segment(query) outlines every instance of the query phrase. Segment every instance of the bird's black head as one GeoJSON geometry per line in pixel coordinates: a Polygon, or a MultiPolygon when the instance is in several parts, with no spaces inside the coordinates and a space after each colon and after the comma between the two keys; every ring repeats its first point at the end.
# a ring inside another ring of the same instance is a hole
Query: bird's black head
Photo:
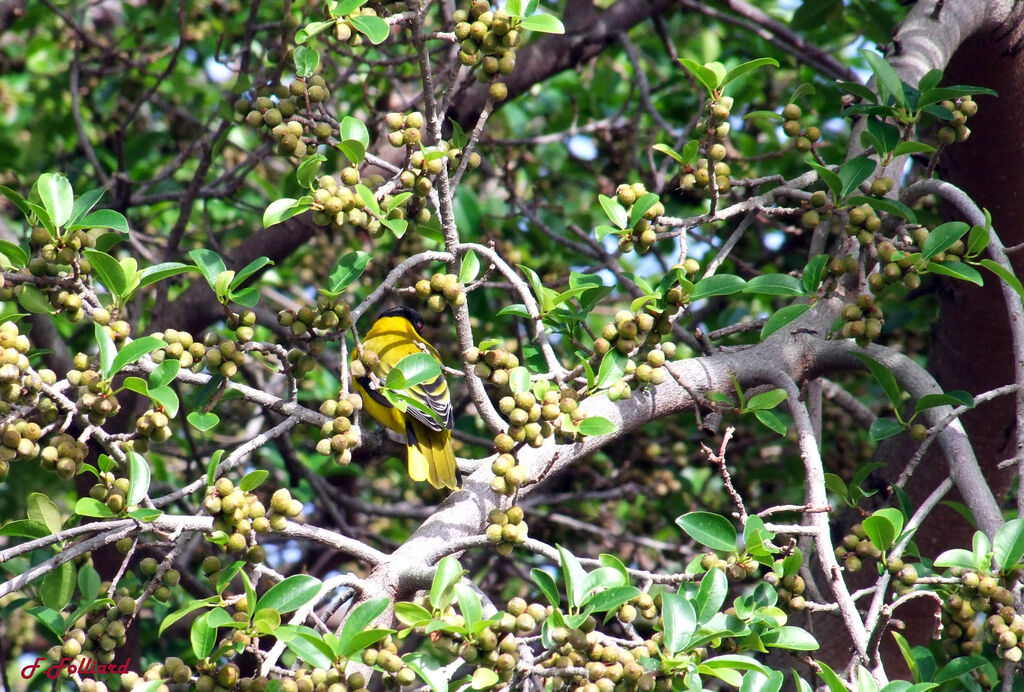
{"type": "Polygon", "coordinates": [[[424,325],[424,319],[416,310],[406,307],[397,307],[386,310],[378,316],[378,320],[385,317],[403,317],[411,323],[416,331],[422,333],[424,325]]]}

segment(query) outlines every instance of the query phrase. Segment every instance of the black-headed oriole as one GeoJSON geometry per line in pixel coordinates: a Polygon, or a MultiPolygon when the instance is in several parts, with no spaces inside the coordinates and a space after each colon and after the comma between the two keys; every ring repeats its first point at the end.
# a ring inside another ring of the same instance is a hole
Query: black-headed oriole
{"type": "Polygon", "coordinates": [[[426,351],[441,363],[439,352],[421,336],[424,322],[420,313],[406,307],[396,307],[381,313],[353,355],[353,361],[361,360],[368,371],[365,375],[353,378],[353,386],[362,398],[364,410],[384,426],[406,437],[408,453],[408,473],[414,481],[428,481],[433,487],[457,489],[456,465],[451,439],[454,416],[447,384],[443,372],[433,379],[403,390],[405,394],[416,399],[436,414],[436,418],[410,405],[402,413],[380,392],[379,384],[385,381],[390,370],[406,356],[426,351]],[[376,358],[362,358],[363,353],[376,353],[376,358]]]}

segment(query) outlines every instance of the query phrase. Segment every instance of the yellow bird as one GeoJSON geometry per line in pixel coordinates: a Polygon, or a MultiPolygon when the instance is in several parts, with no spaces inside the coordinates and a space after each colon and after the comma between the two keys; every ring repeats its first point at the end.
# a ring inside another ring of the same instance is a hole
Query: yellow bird
{"type": "Polygon", "coordinates": [[[408,473],[415,482],[427,481],[436,488],[457,489],[456,464],[451,442],[454,415],[447,383],[443,373],[431,380],[401,391],[436,414],[436,418],[410,404],[403,414],[379,391],[391,369],[409,355],[425,352],[441,362],[439,352],[420,335],[425,321],[413,308],[397,307],[381,313],[353,355],[352,362],[362,361],[364,374],[360,376],[353,375],[353,387],[360,394],[365,411],[381,424],[406,437],[408,453],[408,473]]]}

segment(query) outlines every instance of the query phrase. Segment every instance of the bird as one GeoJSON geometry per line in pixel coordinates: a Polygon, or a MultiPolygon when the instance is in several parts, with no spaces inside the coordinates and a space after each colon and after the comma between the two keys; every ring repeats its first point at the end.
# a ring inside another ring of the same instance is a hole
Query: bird
{"type": "Polygon", "coordinates": [[[407,307],[395,307],[380,314],[353,353],[353,386],[362,399],[364,409],[377,421],[392,431],[405,436],[408,456],[408,473],[413,480],[419,482],[427,481],[435,488],[457,489],[456,464],[451,441],[454,416],[447,382],[442,372],[431,380],[406,388],[402,393],[420,403],[437,417],[410,404],[403,413],[387,399],[380,389],[392,368],[408,355],[426,352],[441,363],[440,353],[422,336],[424,321],[419,312],[407,307]]]}

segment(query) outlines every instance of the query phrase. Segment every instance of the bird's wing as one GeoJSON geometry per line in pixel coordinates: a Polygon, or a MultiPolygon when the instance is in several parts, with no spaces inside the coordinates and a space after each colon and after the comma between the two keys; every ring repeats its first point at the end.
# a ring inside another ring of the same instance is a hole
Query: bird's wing
{"type": "MultiPolygon", "coordinates": [[[[445,377],[442,373],[430,380],[403,390],[408,395],[437,415],[437,418],[414,406],[407,406],[406,414],[432,430],[438,431],[452,428],[454,423],[454,414],[445,377]]],[[[383,382],[394,365],[401,361],[406,356],[421,352],[427,352],[440,361],[437,351],[425,341],[407,334],[388,331],[375,336],[374,350],[379,354],[379,360],[373,369],[373,374],[383,382]]],[[[360,384],[374,400],[383,405],[391,406],[374,385],[370,377],[360,379],[360,384]]]]}

